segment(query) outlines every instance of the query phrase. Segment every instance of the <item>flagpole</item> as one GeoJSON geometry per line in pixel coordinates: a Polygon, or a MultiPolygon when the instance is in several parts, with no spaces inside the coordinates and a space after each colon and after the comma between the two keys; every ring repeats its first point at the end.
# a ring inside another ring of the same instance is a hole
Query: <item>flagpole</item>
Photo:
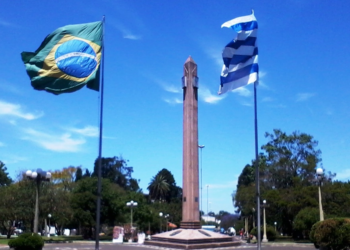
{"type": "Polygon", "coordinates": [[[257,82],[255,82],[254,85],[254,113],[255,133],[255,176],[256,188],[256,192],[257,220],[257,250],[261,250],[261,235],[260,206],[260,182],[259,165],[258,144],[258,135],[257,114],[257,109],[256,92],[256,88],[257,82]]]}
{"type": "Polygon", "coordinates": [[[103,16],[102,21],[103,34],[102,35],[102,48],[101,69],[101,81],[100,88],[101,92],[100,97],[100,118],[99,139],[99,145],[98,166],[98,180],[97,185],[96,218],[95,239],[95,250],[99,250],[99,239],[100,217],[101,195],[101,174],[102,158],[101,153],[102,155],[102,134],[103,122],[102,124],[103,118],[103,105],[104,83],[104,49],[105,51],[104,42],[104,32],[105,20],[105,16],[103,16]]]}

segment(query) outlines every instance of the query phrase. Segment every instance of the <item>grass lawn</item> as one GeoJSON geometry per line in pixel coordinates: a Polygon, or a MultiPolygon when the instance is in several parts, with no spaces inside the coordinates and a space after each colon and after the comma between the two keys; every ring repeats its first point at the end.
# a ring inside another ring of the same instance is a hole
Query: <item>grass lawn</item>
{"type": "Polygon", "coordinates": [[[0,238],[0,245],[7,245],[9,240],[9,239],[4,238],[0,238]]]}

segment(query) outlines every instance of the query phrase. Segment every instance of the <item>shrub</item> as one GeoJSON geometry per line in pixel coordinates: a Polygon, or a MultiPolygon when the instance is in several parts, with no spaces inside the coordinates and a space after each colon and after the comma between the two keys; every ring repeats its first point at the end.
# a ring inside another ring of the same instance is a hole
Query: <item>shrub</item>
{"type": "Polygon", "coordinates": [[[350,219],[346,218],[333,218],[329,219],[315,223],[312,227],[310,234],[310,239],[314,244],[316,248],[320,247],[324,249],[341,250],[346,249],[350,247],[350,219]]]}
{"type": "Polygon", "coordinates": [[[314,224],[319,221],[319,209],[315,208],[307,207],[303,209],[299,211],[299,212],[296,216],[293,222],[293,235],[295,239],[309,238],[309,234],[311,229],[313,225],[314,224]]]}
{"type": "MultiPolygon", "coordinates": [[[[276,238],[276,233],[274,227],[269,225],[266,225],[266,234],[268,241],[274,241],[276,238]]],[[[251,230],[250,234],[255,236],[256,238],[257,236],[257,229],[256,227],[251,230]]],[[[261,226],[261,240],[263,237],[263,226],[261,226]]]]}
{"type": "Polygon", "coordinates": [[[40,250],[42,249],[44,245],[44,241],[40,235],[32,233],[25,233],[18,236],[18,237],[9,241],[8,244],[10,248],[14,248],[16,250],[40,250]]]}

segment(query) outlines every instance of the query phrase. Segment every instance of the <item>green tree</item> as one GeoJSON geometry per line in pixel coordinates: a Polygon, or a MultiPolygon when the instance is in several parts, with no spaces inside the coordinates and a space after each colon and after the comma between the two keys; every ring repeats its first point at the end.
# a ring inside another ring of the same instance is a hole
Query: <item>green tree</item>
{"type": "Polygon", "coordinates": [[[163,176],[166,181],[169,185],[169,191],[166,193],[165,198],[166,201],[169,202],[174,199],[181,200],[182,196],[182,188],[176,185],[176,181],[175,181],[174,177],[170,171],[164,168],[162,170],[157,173],[157,175],[159,175],[163,176]]]}
{"type": "Polygon", "coordinates": [[[336,217],[350,217],[350,182],[332,181],[334,182],[327,182],[322,185],[321,189],[323,201],[323,208],[325,215],[325,217],[329,218],[336,217]]]}
{"type": "Polygon", "coordinates": [[[315,178],[315,169],[321,162],[321,151],[317,148],[318,142],[310,135],[298,132],[293,132],[290,136],[278,129],[274,129],[273,133],[265,133],[265,137],[269,139],[268,143],[262,146],[262,149],[266,151],[267,155],[267,164],[268,168],[264,174],[265,184],[278,189],[293,187],[295,178],[296,177],[305,185],[312,185],[312,183],[315,178]]]}
{"type": "MultiPolygon", "coordinates": [[[[130,199],[127,192],[117,184],[111,182],[109,179],[103,178],[101,181],[101,210],[100,221],[101,225],[105,224],[109,226],[112,226],[127,222],[129,217],[129,210],[126,205],[126,202],[130,199]]],[[[77,182],[76,186],[72,192],[70,203],[74,214],[74,218],[80,226],[90,229],[95,226],[97,191],[97,177],[92,177],[90,178],[84,178],[77,182]]],[[[90,230],[90,237],[92,236],[92,232],[90,230]]]]}
{"type": "Polygon", "coordinates": [[[76,172],[76,176],[75,181],[76,182],[82,179],[83,177],[83,172],[81,167],[78,167],[76,172]]]}
{"type": "Polygon", "coordinates": [[[12,179],[8,176],[7,169],[5,166],[5,165],[1,160],[0,162],[0,187],[3,186],[7,186],[11,184],[12,183],[12,179]]]}
{"type": "MultiPolygon", "coordinates": [[[[33,195],[34,191],[33,185],[28,181],[14,183],[8,186],[0,187],[0,224],[3,231],[7,232],[7,238],[10,238],[11,234],[13,233],[14,227],[13,228],[14,223],[21,221],[22,222],[29,222],[33,221],[34,215],[34,199],[33,195]]],[[[29,229],[32,226],[27,225],[29,229]]]]}
{"type": "Polygon", "coordinates": [[[296,216],[293,225],[293,229],[301,233],[303,237],[304,238],[309,238],[309,234],[313,225],[314,224],[319,221],[319,209],[311,207],[306,207],[299,211],[299,212],[296,216]]]}
{"type": "MultiPolygon", "coordinates": [[[[315,170],[317,166],[322,166],[321,159],[321,151],[317,148],[318,142],[310,135],[298,132],[287,134],[276,128],[272,133],[266,133],[265,135],[268,140],[266,144],[262,146],[263,152],[259,154],[260,185],[260,193],[261,201],[266,199],[269,206],[267,209],[267,223],[271,225],[275,222],[277,222],[282,233],[290,235],[293,233],[293,223],[296,215],[305,207],[318,207],[316,175],[315,170]]],[[[238,179],[237,191],[234,196],[235,205],[239,213],[244,217],[251,216],[254,222],[255,213],[252,208],[256,207],[255,166],[253,161],[251,165],[246,165],[238,179]]],[[[331,185],[334,174],[328,172],[325,177],[324,186],[331,185]]],[[[338,197],[339,201],[342,198],[338,197]]],[[[325,211],[327,212],[327,205],[325,211]]]]}
{"type": "Polygon", "coordinates": [[[165,177],[160,174],[157,174],[157,175],[153,177],[147,189],[149,190],[149,195],[150,199],[155,200],[157,200],[161,202],[166,200],[166,197],[170,189],[169,186],[169,184],[165,178],[165,177]]]}
{"type": "MultiPolygon", "coordinates": [[[[138,192],[141,192],[137,180],[132,178],[133,168],[127,165],[127,161],[120,157],[114,157],[101,158],[101,177],[108,179],[112,182],[117,184],[126,190],[138,192]]],[[[94,165],[94,170],[92,174],[94,177],[98,176],[99,159],[97,158],[94,165]]]]}

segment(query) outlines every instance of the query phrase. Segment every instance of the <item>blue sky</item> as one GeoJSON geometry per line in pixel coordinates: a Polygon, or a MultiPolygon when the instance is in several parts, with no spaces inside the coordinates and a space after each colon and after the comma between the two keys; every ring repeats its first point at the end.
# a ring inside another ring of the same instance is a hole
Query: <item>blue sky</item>
{"type": "Polygon", "coordinates": [[[202,155],[203,210],[234,212],[231,196],[243,167],[255,157],[253,90],[252,84],[221,96],[217,95],[222,64],[221,53],[225,45],[235,37],[234,31],[226,28],[221,29],[221,24],[236,17],[250,14],[253,8],[259,24],[258,38],[259,50],[260,84],[257,91],[259,147],[267,142],[263,134],[277,128],[288,133],[298,131],[311,134],[319,143],[325,170],[337,173],[337,178],[346,182],[350,176],[350,92],[349,83],[350,39],[348,11],[350,7],[350,1],[289,0],[255,1],[240,0],[230,1],[184,1],[137,0],[123,1],[118,0],[102,1],[16,1],[4,0],[0,12],[0,28],[2,32],[0,66],[0,160],[6,164],[10,176],[15,179],[20,172],[28,169],[59,170],[69,166],[80,166],[91,170],[98,153],[99,93],[86,88],[70,94],[55,95],[33,90],[20,57],[21,51],[35,51],[46,36],[57,28],[66,25],[97,21],[106,15],[105,36],[105,80],[103,146],[103,157],[121,156],[129,161],[128,165],[134,167],[133,177],[140,179],[140,186],[145,192],[152,177],[162,168],[166,168],[172,172],[178,185],[182,186],[182,98],[181,79],[183,72],[183,65],[190,54],[198,65],[199,87],[199,144],[205,145],[202,155]]]}

